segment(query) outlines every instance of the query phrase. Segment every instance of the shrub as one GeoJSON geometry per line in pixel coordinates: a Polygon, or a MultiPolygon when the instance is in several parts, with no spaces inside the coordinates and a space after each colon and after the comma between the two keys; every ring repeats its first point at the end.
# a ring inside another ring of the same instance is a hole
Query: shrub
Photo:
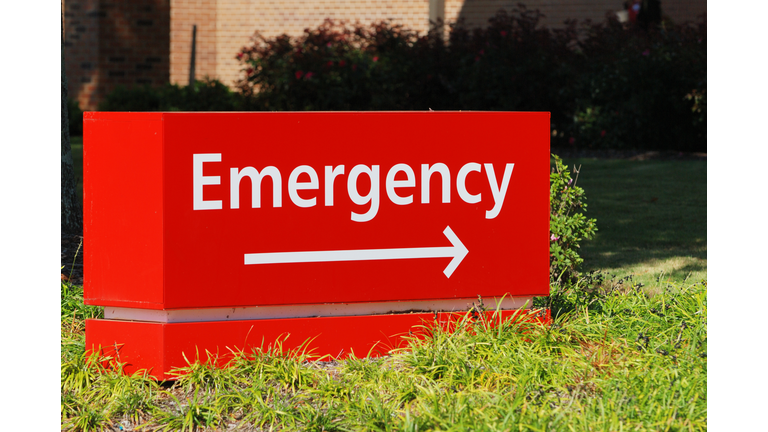
{"type": "Polygon", "coordinates": [[[252,110],[463,110],[550,111],[554,146],[666,149],[706,151],[706,29],[703,24],[698,27],[668,24],[658,29],[625,28],[610,16],[604,24],[586,24],[579,30],[574,20],[558,31],[538,27],[542,15],[521,5],[509,12],[499,11],[489,22],[489,27],[469,30],[460,22],[450,25],[447,41],[442,39],[443,27],[437,27],[423,36],[387,21],[361,26],[328,21],[296,38],[284,35],[270,39],[256,34],[253,44],[237,53],[244,75],[237,85],[242,94],[252,96],[252,110]]]}
{"type": "Polygon", "coordinates": [[[550,177],[550,283],[554,291],[563,286],[575,284],[579,276],[578,270],[583,261],[578,252],[580,242],[585,239],[591,239],[595,234],[597,230],[595,219],[588,219],[584,214],[587,207],[584,190],[576,185],[579,171],[574,169],[577,178],[571,178],[571,174],[558,156],[552,155],[554,165],[550,177]]]}
{"type": "Polygon", "coordinates": [[[585,40],[579,44],[580,53],[578,78],[574,90],[576,95],[574,115],[568,138],[574,138],[576,144],[599,148],[668,149],[691,151],[706,151],[706,27],[674,26],[655,28],[645,31],[638,28],[625,29],[614,19],[607,19],[605,24],[587,27],[585,40]]]}
{"type": "Polygon", "coordinates": [[[558,90],[551,82],[569,83],[568,60],[575,55],[568,45],[576,39],[574,24],[565,30],[552,32],[537,27],[542,14],[519,7],[511,15],[502,10],[490,22],[490,28],[470,31],[459,23],[451,26],[448,42],[442,40],[443,26],[438,27],[422,36],[399,25],[384,21],[365,26],[350,26],[327,19],[319,28],[305,30],[305,34],[295,39],[285,35],[268,39],[257,33],[252,46],[243,48],[237,57],[243,66],[244,78],[237,84],[242,93],[256,96],[257,107],[273,110],[423,110],[430,109],[519,110],[564,112],[558,90]]]}
{"type": "Polygon", "coordinates": [[[266,110],[375,110],[412,109],[412,88],[417,85],[418,78],[406,79],[413,72],[415,45],[426,41],[419,39],[415,33],[389,23],[377,23],[368,28],[357,26],[350,28],[327,19],[319,28],[306,30],[303,36],[295,40],[285,35],[269,40],[257,33],[254,45],[244,49],[236,56],[242,64],[245,76],[237,86],[243,94],[255,96],[257,106],[266,110]]]}
{"type": "Polygon", "coordinates": [[[174,84],[167,84],[161,87],[140,86],[131,88],[117,87],[99,105],[99,111],[233,111],[249,109],[247,100],[240,94],[231,90],[225,85],[219,81],[206,78],[202,81],[196,81],[193,86],[181,86],[174,84]]]}

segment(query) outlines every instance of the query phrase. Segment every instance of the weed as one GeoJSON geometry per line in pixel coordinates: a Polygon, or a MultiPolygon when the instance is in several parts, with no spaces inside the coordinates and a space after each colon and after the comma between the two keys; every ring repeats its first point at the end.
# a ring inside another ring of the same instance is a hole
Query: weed
{"type": "Polygon", "coordinates": [[[63,426],[71,430],[84,432],[91,431],[99,431],[104,430],[107,424],[109,424],[109,418],[105,409],[98,401],[91,398],[81,396],[71,400],[72,404],[67,407],[67,420],[63,422],[63,426]]]}
{"type": "Polygon", "coordinates": [[[200,396],[201,391],[195,391],[191,399],[187,398],[183,404],[176,396],[169,392],[164,392],[170,400],[168,403],[169,409],[155,408],[154,417],[160,431],[188,431],[192,432],[209,426],[215,426],[220,423],[220,416],[214,405],[205,397],[200,396]]]}

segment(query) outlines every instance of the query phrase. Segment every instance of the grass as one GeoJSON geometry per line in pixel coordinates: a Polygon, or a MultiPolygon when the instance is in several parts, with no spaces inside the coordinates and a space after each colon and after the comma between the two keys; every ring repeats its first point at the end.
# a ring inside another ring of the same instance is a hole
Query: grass
{"type": "Polygon", "coordinates": [[[706,208],[707,186],[706,161],[647,161],[572,159],[563,161],[569,166],[582,167],[577,182],[587,193],[588,217],[597,219],[598,232],[595,238],[582,244],[582,254],[585,270],[599,270],[622,277],[632,274],[635,280],[649,286],[658,285],[668,281],[680,283],[687,279],[696,281],[707,278],[707,213],[706,208]]]}
{"type": "MultiPolygon", "coordinates": [[[[603,285],[599,302],[557,317],[551,326],[520,320],[497,325],[496,320],[472,321],[470,314],[453,334],[433,326],[431,337],[411,340],[409,348],[384,358],[327,362],[313,361],[304,351],[284,352],[279,347],[237,356],[228,368],[218,369],[204,363],[193,363],[179,371],[183,373],[176,383],[158,383],[139,374],[129,378],[97,361],[88,362],[82,351],[62,350],[62,428],[70,430],[101,430],[107,427],[148,430],[208,430],[425,431],[429,430],[538,431],[706,431],[707,411],[707,288],[705,282],[672,286],[651,296],[632,284],[615,282],[603,285]]],[[[91,313],[70,302],[61,316],[78,319],[91,313]]],[[[63,330],[62,341],[82,336],[63,330]]]]}

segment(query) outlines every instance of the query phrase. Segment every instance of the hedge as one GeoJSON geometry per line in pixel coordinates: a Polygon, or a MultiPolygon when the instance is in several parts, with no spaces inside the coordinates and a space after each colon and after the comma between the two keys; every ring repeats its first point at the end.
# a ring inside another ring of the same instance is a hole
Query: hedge
{"type": "Polygon", "coordinates": [[[256,34],[252,43],[235,55],[242,65],[242,78],[233,92],[217,81],[207,80],[189,88],[170,85],[160,88],[119,89],[108,96],[100,110],[271,110],[456,110],[551,111],[552,145],[594,148],[706,151],[706,25],[664,23],[648,30],[621,24],[611,14],[600,24],[568,22],[563,29],[547,29],[538,25],[543,15],[520,6],[510,12],[499,11],[485,28],[468,29],[459,22],[421,34],[388,21],[362,26],[328,21],[296,38],[285,35],[269,38],[256,34]]]}

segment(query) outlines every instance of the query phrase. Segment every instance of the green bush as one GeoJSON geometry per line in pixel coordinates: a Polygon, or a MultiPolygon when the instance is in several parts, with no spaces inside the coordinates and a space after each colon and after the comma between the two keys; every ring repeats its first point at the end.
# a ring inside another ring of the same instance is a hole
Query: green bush
{"type": "Polygon", "coordinates": [[[562,286],[575,284],[579,276],[578,270],[583,261],[578,252],[580,242],[585,239],[591,239],[597,231],[596,220],[586,218],[585,213],[587,206],[584,190],[576,185],[579,171],[574,168],[575,178],[571,178],[571,174],[558,156],[552,155],[554,164],[550,176],[550,282],[553,289],[557,289],[562,286]]]}
{"type": "MultiPolygon", "coordinates": [[[[303,36],[295,40],[285,35],[267,39],[257,34],[257,43],[236,55],[243,65],[245,76],[237,86],[243,94],[254,96],[256,106],[266,110],[374,110],[412,109],[419,104],[412,98],[419,95],[413,91],[422,81],[415,69],[414,57],[421,45],[433,42],[434,37],[419,38],[416,33],[388,23],[376,23],[369,28],[358,26],[350,28],[327,19],[319,28],[306,30],[303,36]]],[[[424,111],[428,106],[419,107],[424,111]]]]}
{"type": "Polygon", "coordinates": [[[421,35],[389,22],[351,26],[329,21],[295,39],[285,35],[269,39],[256,34],[255,43],[237,54],[244,76],[237,86],[243,95],[252,96],[252,110],[428,110],[550,111],[554,146],[604,148],[659,149],[706,151],[706,25],[695,26],[666,24],[658,29],[626,28],[609,16],[604,24],[588,24],[579,29],[571,20],[563,29],[551,30],[538,27],[542,15],[521,5],[509,13],[502,10],[489,20],[489,27],[469,30],[460,23],[451,24],[446,42],[441,38],[442,27],[421,35]]]}
{"type": "Polygon", "coordinates": [[[110,93],[99,105],[99,111],[235,111],[248,109],[247,100],[240,94],[231,90],[218,80],[206,79],[202,81],[196,81],[193,86],[181,86],[174,84],[167,84],[161,87],[142,86],[130,88],[118,87],[110,93]]]}
{"type": "Polygon", "coordinates": [[[563,29],[548,29],[538,26],[543,14],[520,5],[509,12],[502,10],[489,20],[487,28],[466,29],[461,22],[450,24],[445,41],[441,25],[422,35],[390,22],[351,26],[330,20],[296,38],[285,35],[269,38],[257,34],[252,45],[244,48],[236,55],[242,66],[242,77],[234,92],[216,80],[205,80],[186,87],[169,84],[162,87],[117,88],[98,108],[105,111],[168,111],[427,110],[550,111],[553,147],[646,149],[706,152],[706,26],[664,24],[646,30],[621,24],[608,14],[605,23],[581,25],[569,20],[563,29]]]}
{"type": "Polygon", "coordinates": [[[460,24],[452,25],[447,42],[442,39],[443,27],[438,27],[423,36],[390,22],[380,22],[365,26],[349,26],[328,20],[316,29],[307,29],[301,37],[280,36],[270,39],[257,34],[253,45],[242,50],[237,56],[243,67],[244,76],[237,86],[243,94],[254,95],[257,108],[268,110],[502,110],[551,111],[556,121],[565,121],[567,108],[559,87],[551,84],[566,85],[573,81],[568,66],[576,55],[568,45],[577,39],[574,24],[565,30],[552,32],[537,27],[542,14],[521,7],[508,14],[501,10],[490,22],[490,28],[469,31],[460,24]]]}
{"type": "Polygon", "coordinates": [[[670,149],[685,151],[706,151],[706,27],[674,26],[655,28],[645,31],[635,28],[626,29],[612,18],[605,25],[588,27],[585,40],[580,45],[579,73],[574,89],[576,95],[572,126],[566,129],[569,137],[562,137],[576,144],[595,148],[670,149]]]}

